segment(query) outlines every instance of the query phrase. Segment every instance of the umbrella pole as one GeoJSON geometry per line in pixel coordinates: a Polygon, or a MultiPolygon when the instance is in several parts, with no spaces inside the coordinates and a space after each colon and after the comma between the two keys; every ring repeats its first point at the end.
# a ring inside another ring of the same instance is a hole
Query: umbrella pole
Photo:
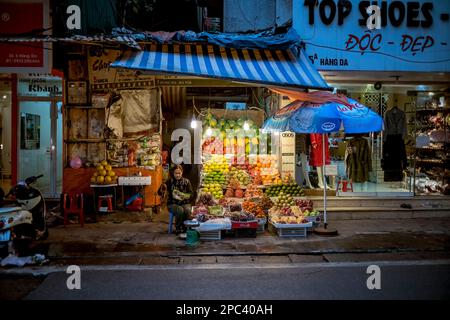
{"type": "Polygon", "coordinates": [[[322,169],[323,173],[324,195],[324,227],[322,228],[316,228],[314,229],[314,233],[321,236],[337,236],[338,234],[337,230],[333,228],[328,228],[327,225],[327,197],[326,176],[326,168],[325,147],[325,134],[323,134],[322,152],[323,158],[323,165],[322,163],[323,171],[322,169]]]}
{"type": "Polygon", "coordinates": [[[327,196],[326,174],[326,170],[325,161],[326,161],[325,156],[325,134],[322,134],[323,139],[322,144],[322,159],[323,165],[322,163],[323,169],[323,176],[324,196],[324,229],[327,229],[327,214],[326,210],[327,196]]]}

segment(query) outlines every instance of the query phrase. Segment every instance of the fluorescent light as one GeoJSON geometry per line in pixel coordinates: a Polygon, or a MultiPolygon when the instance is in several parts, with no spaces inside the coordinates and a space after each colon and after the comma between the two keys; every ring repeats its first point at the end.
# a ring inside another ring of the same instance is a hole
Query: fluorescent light
{"type": "Polygon", "coordinates": [[[250,129],[250,127],[247,121],[245,121],[243,125],[244,130],[246,130],[246,131],[250,129]]]}
{"type": "Polygon", "coordinates": [[[192,129],[198,128],[197,127],[197,121],[194,119],[192,120],[190,125],[192,129]]]}

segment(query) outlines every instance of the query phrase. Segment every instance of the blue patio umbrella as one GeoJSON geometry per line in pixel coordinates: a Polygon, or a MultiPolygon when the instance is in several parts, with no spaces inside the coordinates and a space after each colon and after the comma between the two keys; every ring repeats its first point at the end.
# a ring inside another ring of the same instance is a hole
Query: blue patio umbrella
{"type": "Polygon", "coordinates": [[[262,129],[266,131],[291,131],[299,133],[327,133],[339,131],[341,128],[347,133],[364,133],[381,131],[383,128],[383,118],[369,108],[350,98],[347,98],[347,103],[341,103],[333,102],[322,104],[318,104],[296,100],[278,111],[265,122],[262,129]]]}
{"type": "MultiPolygon", "coordinates": [[[[325,159],[325,134],[338,131],[342,129],[347,133],[362,133],[377,132],[383,130],[383,118],[369,108],[350,98],[345,98],[340,102],[314,103],[296,100],[278,111],[265,122],[262,129],[265,131],[276,131],[280,132],[287,131],[292,131],[298,133],[316,133],[323,134],[323,159],[325,159]]],[[[324,186],[324,228],[327,229],[326,203],[326,189],[324,186]]],[[[324,183],[326,187],[325,170],[325,161],[323,161],[324,183]]]]}

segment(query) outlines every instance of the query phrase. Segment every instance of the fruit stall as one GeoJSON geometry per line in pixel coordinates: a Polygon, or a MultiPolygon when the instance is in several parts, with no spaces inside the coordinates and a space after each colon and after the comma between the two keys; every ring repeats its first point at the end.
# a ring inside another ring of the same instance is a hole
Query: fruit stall
{"type": "Polygon", "coordinates": [[[237,119],[215,118],[212,113],[208,113],[203,120],[202,160],[201,182],[196,203],[192,211],[192,218],[200,222],[200,239],[209,240],[217,240],[226,235],[241,237],[254,237],[265,232],[269,227],[274,228],[280,237],[299,236],[306,236],[308,231],[322,219],[319,212],[313,209],[313,202],[306,198],[304,191],[291,176],[280,177],[280,160],[277,150],[270,150],[270,143],[260,143],[262,139],[267,139],[258,129],[262,124],[241,116],[237,119]],[[250,137],[245,133],[250,130],[250,137]],[[215,134],[207,131],[215,130],[215,134]],[[202,225],[209,226],[202,229],[202,225]]]}

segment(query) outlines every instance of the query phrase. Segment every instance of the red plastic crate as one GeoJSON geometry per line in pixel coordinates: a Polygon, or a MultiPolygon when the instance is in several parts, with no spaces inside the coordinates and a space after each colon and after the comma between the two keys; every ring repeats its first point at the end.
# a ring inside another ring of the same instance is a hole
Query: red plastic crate
{"type": "Polygon", "coordinates": [[[232,229],[257,229],[258,227],[258,221],[256,220],[252,220],[254,221],[248,221],[242,222],[236,221],[232,221],[232,229]]]}

